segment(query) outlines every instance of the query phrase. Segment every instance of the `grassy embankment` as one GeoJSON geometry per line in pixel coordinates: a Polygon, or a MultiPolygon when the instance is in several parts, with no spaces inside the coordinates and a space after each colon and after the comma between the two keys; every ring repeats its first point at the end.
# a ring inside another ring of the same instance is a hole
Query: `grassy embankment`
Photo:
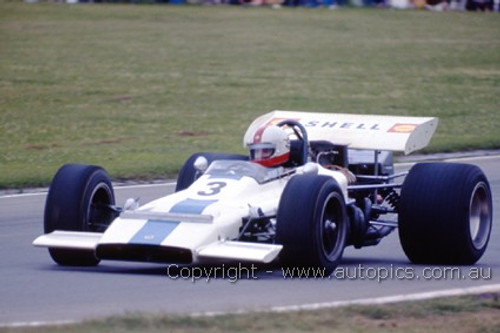
{"type": "Polygon", "coordinates": [[[0,188],[46,185],[60,165],[71,162],[103,165],[114,178],[162,178],[175,175],[189,154],[200,151],[244,152],[241,139],[247,126],[256,116],[274,109],[440,117],[440,126],[427,152],[499,147],[500,103],[500,21],[495,14],[347,9],[334,10],[289,9],[139,5],[86,5],[30,4],[2,1],[0,5],[0,178],[0,188]]]}

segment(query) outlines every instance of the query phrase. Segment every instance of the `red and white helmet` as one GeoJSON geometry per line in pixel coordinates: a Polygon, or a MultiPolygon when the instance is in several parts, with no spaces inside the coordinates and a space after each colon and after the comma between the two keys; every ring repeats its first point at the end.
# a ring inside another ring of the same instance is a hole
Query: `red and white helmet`
{"type": "Polygon", "coordinates": [[[284,130],[277,126],[273,125],[266,127],[262,130],[258,130],[255,134],[252,142],[248,144],[250,152],[250,160],[266,167],[273,167],[281,165],[287,162],[290,156],[290,143],[288,135],[284,130]]]}

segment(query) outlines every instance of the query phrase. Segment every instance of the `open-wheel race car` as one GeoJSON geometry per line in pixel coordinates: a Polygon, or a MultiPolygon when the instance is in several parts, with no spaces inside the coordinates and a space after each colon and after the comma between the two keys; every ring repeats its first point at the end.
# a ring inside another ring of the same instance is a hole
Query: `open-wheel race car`
{"type": "Polygon", "coordinates": [[[258,118],[250,125],[244,137],[244,144],[250,146],[250,154],[196,153],[188,159],[179,173],[175,192],[140,206],[136,200],[130,198],[123,207],[117,206],[111,181],[105,170],[97,166],[70,164],[61,167],[52,181],[45,206],[44,223],[45,234],[35,239],[34,246],[48,247],[52,260],[61,265],[97,265],[101,259],[166,263],[207,264],[225,262],[277,263],[290,267],[319,267],[331,273],[339,263],[345,247],[352,246],[358,248],[375,245],[397,228],[404,252],[412,263],[465,265],[477,262],[487,247],[492,225],[492,199],[488,179],[477,166],[453,163],[416,163],[409,172],[395,174],[393,164],[392,152],[410,153],[427,146],[439,122],[435,118],[338,114],[284,111],[273,111],[258,118]]]}

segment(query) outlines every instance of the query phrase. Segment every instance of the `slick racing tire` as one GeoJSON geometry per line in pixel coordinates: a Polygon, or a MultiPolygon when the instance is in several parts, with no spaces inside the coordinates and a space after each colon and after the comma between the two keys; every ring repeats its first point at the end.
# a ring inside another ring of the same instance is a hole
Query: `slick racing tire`
{"type": "Polygon", "coordinates": [[[341,189],[337,182],[332,177],[313,175],[300,175],[292,178],[286,186],[282,194],[277,214],[276,243],[284,245],[280,255],[280,259],[283,266],[288,267],[323,269],[325,274],[331,274],[340,262],[348,235],[348,221],[344,199],[341,189]]]}
{"type": "Polygon", "coordinates": [[[421,163],[414,166],[406,177],[402,187],[399,208],[399,236],[404,252],[413,263],[422,264],[445,264],[468,265],[473,264],[481,258],[488,244],[492,225],[492,199],[490,186],[484,173],[476,166],[464,164],[442,163],[421,163]]]}
{"type": "MultiPolygon", "coordinates": [[[[60,168],[52,180],[46,202],[44,216],[44,232],[49,233],[55,230],[92,232],[104,232],[115,217],[107,207],[115,204],[114,192],[108,175],[105,170],[97,166],[69,164],[60,168]]],[[[94,251],[53,248],[49,248],[49,253],[55,262],[64,266],[96,266],[100,261],[95,255],[94,251]]]]}
{"type": "Polygon", "coordinates": [[[189,157],[179,172],[175,192],[183,190],[187,188],[200,176],[198,171],[194,167],[194,163],[198,157],[206,157],[209,166],[213,161],[220,160],[248,160],[248,156],[244,155],[235,154],[215,153],[197,153],[189,157]]]}

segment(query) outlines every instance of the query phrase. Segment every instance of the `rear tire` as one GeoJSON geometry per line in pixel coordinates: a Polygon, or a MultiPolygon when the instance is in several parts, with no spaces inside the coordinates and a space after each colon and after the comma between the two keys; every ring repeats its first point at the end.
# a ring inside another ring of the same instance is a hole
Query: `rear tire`
{"type": "MultiPolygon", "coordinates": [[[[104,169],[96,166],[69,164],[61,167],[53,178],[46,201],[44,217],[44,232],[49,233],[55,230],[95,232],[104,232],[115,216],[108,211],[97,206],[99,205],[115,205],[114,192],[109,177],[104,169]]],[[[60,265],[77,266],[96,266],[100,261],[95,255],[94,251],[49,248],[49,252],[54,261],[60,265]]]]}
{"type": "Polygon", "coordinates": [[[407,256],[413,263],[422,264],[445,264],[468,265],[473,264],[479,260],[485,251],[489,240],[492,224],[492,200],[490,187],[485,175],[477,166],[465,164],[441,163],[422,163],[416,165],[411,169],[402,186],[399,210],[399,235],[403,249],[407,256]]]}
{"type": "Polygon", "coordinates": [[[312,175],[295,176],[289,181],[282,194],[277,214],[276,242],[283,245],[280,258],[283,265],[288,267],[313,268],[320,268],[330,275],[340,262],[346,242],[348,231],[348,222],[343,193],[337,182],[332,177],[312,175]]]}
{"type": "Polygon", "coordinates": [[[196,153],[191,156],[184,164],[179,173],[176,186],[175,192],[183,190],[189,187],[197,178],[199,176],[197,171],[194,167],[194,163],[198,157],[206,157],[209,166],[214,160],[248,160],[248,156],[236,154],[214,153],[196,153]]]}

